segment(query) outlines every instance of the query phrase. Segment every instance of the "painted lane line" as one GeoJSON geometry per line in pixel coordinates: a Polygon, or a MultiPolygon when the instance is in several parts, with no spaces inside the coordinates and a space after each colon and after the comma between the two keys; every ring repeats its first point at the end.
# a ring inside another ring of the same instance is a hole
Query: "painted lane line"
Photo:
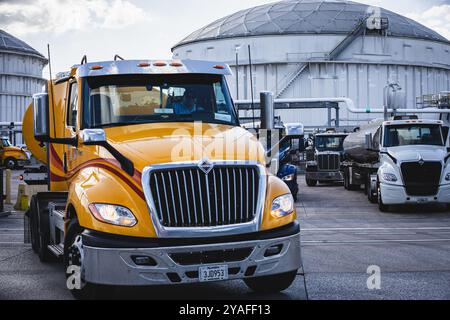
{"type": "Polygon", "coordinates": [[[377,240],[347,240],[349,241],[341,240],[343,241],[337,240],[305,240],[300,242],[303,244],[342,244],[363,243],[378,243],[401,242],[408,243],[431,242],[450,242],[450,239],[408,239],[410,240],[402,239],[389,240],[387,239],[381,239],[377,240]]]}

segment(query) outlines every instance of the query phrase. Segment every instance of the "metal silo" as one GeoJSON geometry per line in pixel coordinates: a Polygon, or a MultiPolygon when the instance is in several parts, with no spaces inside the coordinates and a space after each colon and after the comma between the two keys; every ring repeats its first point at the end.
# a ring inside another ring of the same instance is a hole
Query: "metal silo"
{"type": "MultiPolygon", "coordinates": [[[[351,98],[357,107],[363,110],[383,107],[383,89],[390,82],[398,82],[406,96],[406,108],[415,108],[418,97],[450,90],[450,42],[442,36],[417,22],[388,10],[348,1],[291,0],[273,3],[244,10],[218,20],[193,33],[174,46],[173,53],[175,58],[225,61],[234,69],[235,75],[228,79],[235,99],[250,99],[252,90],[256,98],[259,91],[272,90],[277,98],[301,98],[342,97],[351,98]],[[250,46],[253,59],[251,74],[248,52],[250,46]],[[252,82],[253,90],[249,87],[252,82]]],[[[309,125],[324,125],[328,116],[326,110],[292,110],[277,112],[287,122],[297,121],[309,125]]],[[[340,112],[341,124],[351,126],[375,116],[352,114],[343,105],[340,112]]]]}
{"type": "MultiPolygon", "coordinates": [[[[12,122],[21,122],[23,115],[31,100],[33,94],[41,91],[45,82],[42,76],[42,71],[47,63],[47,59],[37,51],[22,41],[0,29],[0,122],[2,125],[2,135],[9,134],[8,124],[12,122]]],[[[16,143],[21,143],[21,138],[19,133],[16,143]]],[[[13,130],[21,130],[20,126],[16,126],[13,130]]]]}

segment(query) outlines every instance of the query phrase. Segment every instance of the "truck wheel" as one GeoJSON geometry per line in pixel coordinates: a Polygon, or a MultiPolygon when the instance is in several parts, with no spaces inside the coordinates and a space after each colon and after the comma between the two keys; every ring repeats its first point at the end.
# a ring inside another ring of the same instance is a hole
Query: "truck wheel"
{"type": "Polygon", "coordinates": [[[366,186],[368,201],[371,203],[377,203],[378,198],[376,194],[375,196],[371,184],[370,175],[369,175],[366,181],[366,186]]]}
{"type": "Polygon", "coordinates": [[[244,279],[245,284],[252,290],[259,293],[277,293],[285,290],[291,286],[295,279],[298,271],[293,271],[291,272],[274,275],[260,277],[244,279]]]}
{"type": "Polygon", "coordinates": [[[82,236],[83,228],[79,226],[77,219],[75,217],[69,224],[65,240],[64,257],[64,263],[68,288],[75,299],[80,300],[99,299],[105,297],[105,292],[101,286],[85,282],[82,275],[84,255],[83,251],[82,236]]]}
{"type": "Polygon", "coordinates": [[[344,186],[346,190],[352,191],[356,191],[360,189],[362,187],[359,185],[351,184],[350,181],[350,172],[349,168],[346,168],[344,171],[344,186]]]}
{"type": "Polygon", "coordinates": [[[348,176],[348,172],[346,168],[343,173],[343,182],[345,190],[349,190],[349,186],[348,188],[349,183],[348,176]]]}
{"type": "Polygon", "coordinates": [[[384,204],[382,199],[381,190],[380,186],[378,186],[378,202],[379,210],[382,212],[388,212],[389,210],[389,206],[384,204]]]}
{"type": "Polygon", "coordinates": [[[46,208],[41,208],[39,204],[38,200],[35,200],[35,209],[37,214],[35,215],[37,228],[36,229],[36,235],[37,245],[36,243],[37,253],[41,262],[45,263],[55,261],[55,257],[52,255],[48,249],[48,245],[50,244],[50,226],[49,221],[48,210],[46,213],[46,208]]]}
{"type": "Polygon", "coordinates": [[[4,160],[4,165],[7,169],[14,170],[16,167],[17,169],[17,161],[13,158],[8,158],[4,160]]]}
{"type": "Polygon", "coordinates": [[[28,218],[30,234],[30,240],[32,248],[32,249],[36,255],[39,251],[39,247],[38,249],[39,243],[38,233],[37,214],[37,206],[35,197],[32,197],[32,198],[30,202],[30,207],[28,213],[28,218]]]}
{"type": "Polygon", "coordinates": [[[315,187],[317,185],[318,181],[316,180],[306,178],[306,182],[307,186],[311,187],[315,187]]]}

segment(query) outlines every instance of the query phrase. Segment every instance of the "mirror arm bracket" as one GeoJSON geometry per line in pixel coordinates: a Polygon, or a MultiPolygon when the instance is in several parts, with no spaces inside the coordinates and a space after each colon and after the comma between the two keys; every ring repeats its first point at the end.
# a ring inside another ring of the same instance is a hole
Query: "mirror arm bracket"
{"type": "Polygon", "coordinates": [[[103,142],[99,142],[85,143],[83,144],[90,146],[94,145],[103,147],[104,148],[120,163],[122,169],[130,176],[134,176],[134,171],[135,171],[133,162],[122,154],[110,144],[106,141],[101,141],[103,142]]]}

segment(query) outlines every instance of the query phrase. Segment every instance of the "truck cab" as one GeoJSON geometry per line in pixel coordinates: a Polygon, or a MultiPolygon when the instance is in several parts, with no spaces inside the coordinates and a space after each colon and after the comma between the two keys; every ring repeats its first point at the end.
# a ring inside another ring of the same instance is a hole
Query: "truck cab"
{"type": "Polygon", "coordinates": [[[22,148],[17,147],[12,145],[8,137],[2,137],[0,145],[0,161],[3,166],[11,170],[20,168],[26,165],[30,162],[30,155],[27,151],[22,148]]]}
{"type": "Polygon", "coordinates": [[[366,149],[379,151],[379,160],[377,174],[372,176],[372,181],[369,192],[374,198],[377,194],[378,203],[381,211],[387,211],[391,205],[437,203],[450,204],[450,169],[448,165],[449,155],[443,132],[443,122],[434,120],[418,120],[401,120],[385,121],[374,135],[368,134],[366,149]]]}
{"type": "Polygon", "coordinates": [[[332,129],[324,133],[316,133],[310,141],[307,149],[306,182],[309,187],[313,187],[317,185],[318,182],[341,182],[343,179],[341,172],[341,163],[344,151],[343,143],[348,134],[342,133],[338,133],[332,129]]]}
{"type": "Polygon", "coordinates": [[[226,82],[230,69],[226,64],[191,60],[181,61],[140,60],[87,63],[73,67],[69,73],[48,83],[48,92],[36,96],[24,120],[24,132],[29,149],[46,158],[49,175],[49,191],[33,197],[28,215],[31,245],[43,262],[57,256],[64,261],[70,290],[77,297],[88,297],[94,294],[98,285],[135,286],[168,285],[241,279],[254,291],[282,291],[291,285],[301,264],[300,251],[300,234],[293,197],[287,185],[280,179],[269,173],[265,150],[257,138],[240,126],[226,82]]]}

